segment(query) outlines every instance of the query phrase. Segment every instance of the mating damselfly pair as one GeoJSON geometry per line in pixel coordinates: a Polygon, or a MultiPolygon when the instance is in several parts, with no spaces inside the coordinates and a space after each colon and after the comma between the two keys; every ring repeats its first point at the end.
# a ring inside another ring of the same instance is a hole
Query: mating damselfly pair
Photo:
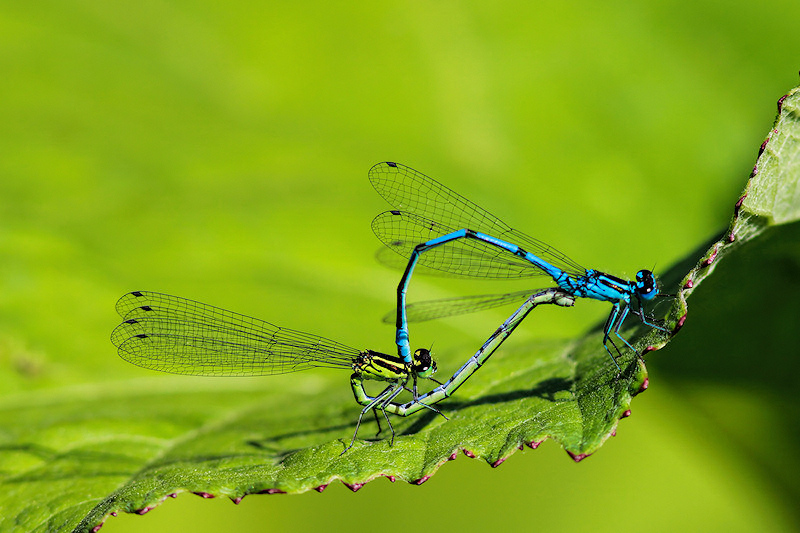
{"type": "Polygon", "coordinates": [[[355,442],[363,416],[372,410],[380,427],[379,410],[395,437],[388,414],[407,416],[426,409],[442,414],[434,405],[455,392],[490,357],[536,305],[547,304],[571,306],[576,298],[589,298],[613,304],[603,330],[603,346],[620,372],[616,356],[623,355],[615,339],[638,355],[634,347],[619,332],[629,313],[635,314],[647,326],[664,330],[645,314],[644,303],[659,295],[655,277],[650,270],[640,270],[632,282],[592,269],[586,269],[548,245],[514,229],[490,213],[436,181],[408,167],[386,161],[371,168],[369,178],[376,191],[393,207],[372,220],[373,231],[384,244],[409,260],[397,288],[396,335],[397,355],[357,349],[319,336],[280,327],[268,322],[184,298],[140,290],[123,295],[116,307],[123,320],[110,337],[123,359],[142,367],[171,373],[210,376],[247,376],[280,374],[318,367],[351,369],[351,387],[357,402],[363,406],[347,451],[355,442]],[[410,352],[408,317],[429,318],[493,306],[524,295],[525,301],[493,332],[475,354],[443,384],[432,378],[437,366],[427,348],[410,352]],[[458,276],[504,279],[551,276],[557,287],[491,298],[468,297],[406,305],[406,293],[417,264],[458,276]],[[388,384],[375,397],[367,394],[363,381],[382,381],[388,384]],[[419,394],[418,379],[431,379],[439,385],[425,393],[419,394]],[[404,390],[410,392],[413,398],[404,404],[395,401],[404,390]]]}

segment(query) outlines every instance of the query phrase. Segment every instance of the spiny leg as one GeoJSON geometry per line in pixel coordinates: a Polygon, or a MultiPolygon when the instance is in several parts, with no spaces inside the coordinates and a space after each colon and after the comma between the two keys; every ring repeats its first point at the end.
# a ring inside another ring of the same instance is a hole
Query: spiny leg
{"type": "MultiPolygon", "coordinates": [[[[669,332],[669,329],[661,325],[655,323],[656,319],[647,316],[642,308],[638,311],[631,311],[638,316],[643,324],[655,329],[666,332],[669,332]],[[648,321],[653,319],[653,322],[648,321]]],[[[663,320],[662,323],[666,323],[663,320]]]]}
{"type": "Polygon", "coordinates": [[[629,311],[629,307],[625,307],[618,319],[613,331],[616,337],[622,340],[636,355],[643,364],[644,360],[641,355],[619,332],[624,321],[629,311]]]}
{"type": "Polygon", "coordinates": [[[622,370],[618,362],[617,361],[617,357],[622,358],[622,353],[611,338],[607,338],[607,342],[602,343],[606,351],[611,358],[618,370],[617,377],[621,376],[622,370]],[[606,343],[610,343],[612,347],[617,354],[616,358],[608,347],[606,343]]]}
{"type": "MultiPolygon", "coordinates": [[[[638,310],[630,309],[634,314],[639,317],[643,324],[655,329],[666,332],[671,331],[665,327],[666,320],[660,320],[646,314],[643,303],[640,299],[636,299],[638,310]]],[[[678,294],[666,294],[660,293],[656,295],[659,298],[676,298],[678,294]]]]}
{"type": "Polygon", "coordinates": [[[621,358],[621,353],[609,335],[619,315],[619,303],[614,303],[611,312],[608,317],[604,326],[603,331],[604,335],[602,344],[616,366],[620,374],[622,370],[616,359],[607,346],[609,341],[621,358]]]}
{"type": "MultiPolygon", "coordinates": [[[[447,420],[449,420],[449,418],[436,408],[417,399],[419,397],[415,397],[410,403],[409,405],[418,404],[442,416],[447,420]]],[[[406,387],[404,387],[407,392],[413,392],[406,387]]],[[[438,382],[441,388],[444,384],[438,382]]],[[[424,395],[425,396],[428,394],[424,395]]]]}
{"type": "MultiPolygon", "coordinates": [[[[388,415],[385,410],[385,405],[384,408],[380,409],[387,423],[392,435],[391,443],[393,444],[394,440],[394,430],[388,415]]],[[[378,409],[372,409],[378,421],[378,417],[377,413],[378,409]]],[[[375,436],[378,437],[382,430],[379,423],[379,430],[375,436]]]]}
{"type": "MultiPolygon", "coordinates": [[[[417,376],[415,373],[413,376],[413,389],[409,390],[404,384],[404,389],[412,394],[413,399],[413,403],[417,403],[444,417],[447,421],[450,419],[441,412],[441,411],[434,407],[417,400],[419,397],[417,386],[417,376]]],[[[430,377],[426,378],[437,383],[440,387],[445,385],[435,379],[430,377]]]]}
{"type": "Polygon", "coordinates": [[[346,453],[350,448],[354,445],[361,422],[365,413],[373,409],[380,404],[388,396],[395,392],[396,384],[392,384],[387,387],[362,409],[359,415],[354,433],[350,445],[346,447],[342,454],[346,453]]]}
{"type": "Polygon", "coordinates": [[[386,411],[386,408],[394,399],[398,395],[405,389],[405,382],[397,382],[393,391],[383,400],[378,408],[381,410],[392,434],[390,445],[391,447],[393,445],[395,437],[395,432],[392,424],[386,411]]]}
{"type": "MultiPolygon", "coordinates": [[[[410,388],[406,387],[404,387],[405,390],[413,395],[414,399],[427,395],[427,393],[422,395],[414,395],[414,390],[410,388]]],[[[433,378],[425,378],[427,379],[434,382],[435,383],[440,387],[444,386],[445,384],[433,378]]]]}
{"type": "MultiPolygon", "coordinates": [[[[412,394],[413,398],[412,403],[417,403],[434,412],[442,416],[447,420],[450,419],[439,410],[432,406],[419,401],[418,400],[419,396],[417,388],[417,377],[415,374],[413,377],[413,389],[410,389],[404,385],[404,389],[412,394]]],[[[437,383],[441,388],[444,384],[433,378],[426,378],[437,383]]]]}
{"type": "Polygon", "coordinates": [[[438,409],[431,405],[429,405],[421,401],[417,401],[415,402],[430,410],[440,415],[444,418],[449,421],[449,418],[445,415],[438,409]]]}
{"type": "Polygon", "coordinates": [[[626,305],[622,310],[618,317],[616,322],[613,327],[613,332],[615,336],[621,340],[634,352],[638,353],[632,345],[620,334],[620,330],[623,323],[629,312],[629,309],[626,305]]]}
{"type": "Polygon", "coordinates": [[[380,434],[382,431],[380,420],[378,416],[378,414],[377,409],[373,408],[372,411],[377,425],[377,429],[376,436],[380,434]]]}

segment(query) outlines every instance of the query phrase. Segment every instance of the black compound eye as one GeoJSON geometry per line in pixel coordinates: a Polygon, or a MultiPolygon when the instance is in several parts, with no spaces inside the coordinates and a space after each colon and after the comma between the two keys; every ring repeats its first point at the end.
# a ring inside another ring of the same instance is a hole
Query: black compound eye
{"type": "Polygon", "coordinates": [[[655,297],[658,292],[656,279],[652,272],[648,270],[640,270],[636,275],[636,291],[644,300],[649,300],[655,297]]]}
{"type": "Polygon", "coordinates": [[[427,377],[436,372],[436,365],[428,349],[417,349],[414,353],[412,366],[415,372],[422,377],[427,377]]]}
{"type": "Polygon", "coordinates": [[[414,360],[415,366],[424,370],[428,369],[432,363],[432,358],[429,350],[425,349],[419,349],[414,352],[414,360]]]}

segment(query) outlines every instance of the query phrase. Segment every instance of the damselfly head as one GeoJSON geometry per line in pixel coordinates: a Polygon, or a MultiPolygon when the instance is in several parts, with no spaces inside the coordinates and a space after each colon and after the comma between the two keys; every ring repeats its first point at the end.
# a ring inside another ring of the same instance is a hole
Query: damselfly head
{"type": "Polygon", "coordinates": [[[418,377],[423,378],[428,378],[436,372],[437,368],[436,364],[431,355],[429,349],[419,348],[414,353],[412,363],[412,368],[418,377]]]}
{"type": "Polygon", "coordinates": [[[648,301],[653,299],[658,293],[658,288],[655,276],[650,270],[640,270],[636,275],[636,292],[641,299],[648,301]]]}

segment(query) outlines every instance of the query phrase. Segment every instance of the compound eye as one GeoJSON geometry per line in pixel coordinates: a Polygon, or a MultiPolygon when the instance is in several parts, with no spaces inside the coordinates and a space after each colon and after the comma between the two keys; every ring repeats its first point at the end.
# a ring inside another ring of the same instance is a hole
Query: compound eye
{"type": "Polygon", "coordinates": [[[417,349],[414,353],[414,360],[416,364],[427,367],[432,363],[432,357],[429,350],[425,349],[417,349]]]}
{"type": "Polygon", "coordinates": [[[436,365],[432,358],[429,350],[425,349],[419,349],[414,352],[413,363],[413,367],[418,376],[423,377],[427,377],[436,372],[436,365]]]}
{"type": "Polygon", "coordinates": [[[658,291],[656,279],[652,272],[648,270],[640,270],[636,275],[636,291],[643,300],[650,300],[658,294],[658,291]]]}

